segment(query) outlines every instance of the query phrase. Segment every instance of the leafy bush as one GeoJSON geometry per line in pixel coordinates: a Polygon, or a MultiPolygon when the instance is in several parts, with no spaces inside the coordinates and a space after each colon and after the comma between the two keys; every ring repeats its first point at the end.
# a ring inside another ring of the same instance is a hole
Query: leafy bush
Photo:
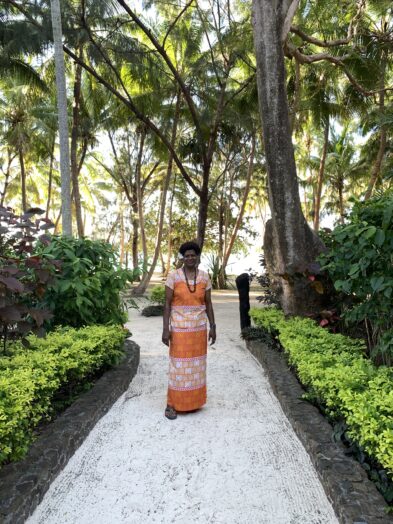
{"type": "Polygon", "coordinates": [[[41,246],[40,255],[62,260],[61,272],[55,282],[48,286],[45,295],[45,301],[47,305],[53,312],[54,316],[53,323],[57,325],[68,325],[76,327],[94,324],[100,324],[123,323],[127,318],[123,301],[120,292],[135,279],[136,272],[123,269],[118,264],[115,253],[111,245],[102,241],[54,236],[48,246],[41,246]]]}
{"type": "Polygon", "coordinates": [[[384,195],[365,202],[355,204],[347,224],[336,227],[332,233],[328,251],[320,256],[321,267],[328,272],[340,296],[343,317],[349,324],[354,325],[364,322],[369,344],[373,349],[372,354],[378,362],[393,365],[393,320],[392,316],[393,304],[393,191],[384,195]]]}
{"type": "Polygon", "coordinates": [[[297,318],[285,319],[283,313],[277,309],[252,309],[250,313],[256,325],[265,329],[272,335],[277,337],[289,359],[289,363],[294,366],[301,381],[308,388],[310,396],[317,400],[318,404],[324,406],[329,416],[337,420],[343,418],[347,423],[349,436],[388,471],[389,476],[393,479],[393,370],[383,366],[375,367],[370,360],[364,356],[365,350],[364,342],[340,335],[331,333],[319,327],[311,319],[297,318]]]}
{"type": "Polygon", "coordinates": [[[154,304],[160,305],[164,305],[165,303],[165,286],[159,285],[155,285],[157,286],[154,286],[150,294],[149,300],[154,304]]]}
{"type": "Polygon", "coordinates": [[[32,335],[28,337],[29,346],[28,350],[16,342],[11,347],[9,356],[0,358],[0,464],[22,458],[26,452],[33,438],[34,429],[41,421],[50,417],[53,410],[52,401],[57,391],[66,385],[74,386],[104,367],[117,363],[123,353],[122,345],[127,332],[119,326],[91,326],[78,330],[63,327],[44,338],[38,338],[32,335]]]}
{"type": "Polygon", "coordinates": [[[33,223],[32,218],[45,212],[37,208],[32,208],[20,216],[15,215],[11,208],[0,207],[0,340],[5,352],[8,339],[16,339],[31,331],[42,332],[44,320],[51,317],[51,313],[43,307],[42,298],[46,287],[51,280],[55,271],[56,261],[51,261],[41,256],[32,255],[34,247],[38,240],[42,243],[46,243],[50,240],[43,232],[55,225],[49,220],[44,218],[36,219],[33,223]]]}

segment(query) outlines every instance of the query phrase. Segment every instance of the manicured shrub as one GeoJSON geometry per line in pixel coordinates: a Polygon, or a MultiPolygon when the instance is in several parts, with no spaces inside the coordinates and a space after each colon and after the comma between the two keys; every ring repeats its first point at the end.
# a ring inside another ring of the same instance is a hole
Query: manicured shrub
{"type": "Polygon", "coordinates": [[[330,236],[324,238],[328,251],[319,257],[323,270],[327,271],[339,295],[338,303],[342,309],[341,314],[348,324],[355,326],[360,323],[364,325],[364,331],[372,351],[371,355],[377,363],[393,365],[393,322],[391,313],[393,309],[393,268],[392,261],[393,239],[393,192],[391,191],[379,197],[355,204],[346,224],[336,227],[330,236]]]}
{"type": "Polygon", "coordinates": [[[288,356],[289,362],[296,370],[299,378],[308,390],[308,395],[316,399],[319,404],[324,407],[331,418],[337,420],[344,419],[348,426],[349,436],[371,457],[377,460],[393,479],[393,369],[384,366],[376,367],[365,355],[365,345],[360,341],[341,335],[331,333],[318,326],[310,319],[298,318],[286,319],[279,309],[252,309],[250,313],[255,324],[264,329],[277,338],[288,356]]]}
{"type": "Polygon", "coordinates": [[[154,286],[150,294],[149,300],[154,304],[160,305],[164,305],[165,303],[165,286],[159,285],[155,285],[157,286],[154,286]]]}
{"type": "Polygon", "coordinates": [[[44,338],[38,338],[32,335],[27,338],[29,349],[18,343],[11,344],[8,356],[0,358],[0,464],[22,458],[33,439],[34,429],[42,420],[50,418],[53,412],[53,400],[57,392],[64,387],[71,389],[99,371],[117,363],[123,353],[123,343],[127,333],[121,326],[91,326],[81,329],[61,328],[51,333],[44,338]]]}
{"type": "Polygon", "coordinates": [[[42,247],[41,252],[44,256],[62,260],[61,270],[55,282],[48,286],[45,296],[45,302],[54,315],[53,325],[67,325],[75,327],[94,324],[123,324],[127,318],[121,293],[134,279],[137,274],[133,271],[122,269],[119,265],[114,251],[111,245],[102,241],[54,236],[48,246],[42,247]]]}

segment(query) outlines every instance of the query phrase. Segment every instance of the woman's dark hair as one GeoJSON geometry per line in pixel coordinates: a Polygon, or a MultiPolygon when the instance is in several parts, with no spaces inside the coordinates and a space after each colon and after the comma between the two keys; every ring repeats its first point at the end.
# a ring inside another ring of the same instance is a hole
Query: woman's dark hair
{"type": "Polygon", "coordinates": [[[198,257],[201,253],[201,250],[199,245],[196,242],[190,241],[182,244],[179,249],[180,254],[184,256],[186,251],[192,250],[195,251],[195,252],[198,257]]]}

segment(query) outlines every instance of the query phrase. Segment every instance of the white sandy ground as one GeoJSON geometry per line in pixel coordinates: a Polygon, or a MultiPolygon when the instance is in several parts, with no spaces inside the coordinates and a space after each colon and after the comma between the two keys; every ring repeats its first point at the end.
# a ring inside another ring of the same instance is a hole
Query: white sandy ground
{"type": "Polygon", "coordinates": [[[218,327],[218,338],[214,349],[208,348],[208,403],[203,409],[195,413],[178,416],[177,420],[170,421],[163,417],[167,382],[167,349],[161,342],[162,317],[145,318],[135,311],[131,312],[130,328],[134,339],[141,347],[141,364],[137,375],[127,391],[98,423],[58,477],[52,484],[43,501],[29,520],[28,524],[94,524],[206,523],[237,524],[330,524],[338,522],[307,454],[292,429],[271,389],[262,368],[247,351],[239,336],[238,302],[236,293],[214,293],[213,299],[218,327]]]}

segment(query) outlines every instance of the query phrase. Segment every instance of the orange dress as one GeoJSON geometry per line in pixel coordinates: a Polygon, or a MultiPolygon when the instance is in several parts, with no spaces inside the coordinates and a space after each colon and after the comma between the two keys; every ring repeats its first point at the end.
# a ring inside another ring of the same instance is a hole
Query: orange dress
{"type": "MultiPolygon", "coordinates": [[[[211,288],[210,280],[206,271],[198,270],[195,293],[191,293],[187,286],[183,270],[179,269],[169,274],[165,285],[173,290],[170,318],[169,382],[168,386],[167,403],[178,411],[190,411],[202,407],[206,402],[206,370],[207,348],[207,320],[205,300],[205,292],[211,288]]],[[[193,290],[194,281],[188,282],[193,290]]]]}

